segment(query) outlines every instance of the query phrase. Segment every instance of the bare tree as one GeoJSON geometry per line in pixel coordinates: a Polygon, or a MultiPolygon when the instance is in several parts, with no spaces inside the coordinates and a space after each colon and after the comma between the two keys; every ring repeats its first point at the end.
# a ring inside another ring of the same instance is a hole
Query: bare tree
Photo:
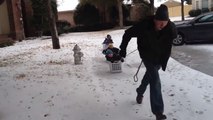
{"type": "Polygon", "coordinates": [[[52,10],[51,1],[53,0],[47,0],[47,6],[48,16],[49,22],[49,26],[51,33],[52,37],[52,41],[53,49],[60,49],[60,45],[59,41],[58,34],[57,30],[55,17],[52,10]]]}
{"type": "Polygon", "coordinates": [[[123,28],[123,15],[122,4],[123,0],[117,0],[118,7],[119,15],[119,27],[122,28],[123,28]]]}
{"type": "Polygon", "coordinates": [[[154,13],[154,0],[150,0],[150,9],[152,16],[154,13]]]}

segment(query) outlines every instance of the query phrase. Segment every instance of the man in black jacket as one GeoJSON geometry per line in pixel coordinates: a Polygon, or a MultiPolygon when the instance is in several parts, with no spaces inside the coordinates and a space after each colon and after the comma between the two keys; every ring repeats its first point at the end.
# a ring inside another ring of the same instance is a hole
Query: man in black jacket
{"type": "Polygon", "coordinates": [[[164,106],[161,89],[161,84],[159,74],[158,72],[161,67],[163,71],[165,71],[169,57],[170,57],[172,44],[172,40],[177,37],[177,34],[176,29],[174,23],[169,20],[168,11],[168,7],[162,4],[157,10],[154,16],[150,16],[150,17],[133,26],[126,30],[123,36],[123,39],[121,43],[120,48],[121,49],[120,54],[122,57],[126,57],[126,50],[128,43],[131,39],[133,37],[137,37],[137,41],[138,49],[140,56],[146,68],[146,72],[143,78],[140,86],[136,89],[137,95],[136,100],[138,104],[142,104],[143,95],[146,90],[148,84],[150,84],[150,96],[151,108],[153,113],[156,117],[156,120],[161,120],[166,119],[166,115],[163,114],[164,110],[164,106]]]}

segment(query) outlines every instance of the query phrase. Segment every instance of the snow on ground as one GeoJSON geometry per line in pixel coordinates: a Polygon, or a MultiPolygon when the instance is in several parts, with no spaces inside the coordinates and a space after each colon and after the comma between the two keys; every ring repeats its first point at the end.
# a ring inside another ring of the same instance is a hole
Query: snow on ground
{"type": "Polygon", "coordinates": [[[192,48],[198,48],[209,52],[213,52],[213,48],[211,43],[210,45],[208,44],[205,44],[201,45],[197,46],[199,45],[193,45],[192,48]]]}
{"type": "MultiPolygon", "coordinates": [[[[149,88],[145,94],[143,104],[138,105],[135,100],[136,94],[135,90],[139,85],[145,71],[144,65],[141,68],[138,76],[140,80],[137,83],[133,81],[133,77],[140,63],[138,52],[133,52],[127,56],[122,66],[123,68],[121,73],[110,73],[109,66],[101,52],[102,46],[101,44],[107,34],[111,34],[115,44],[118,47],[121,41],[124,30],[116,30],[112,31],[106,30],[107,31],[76,33],[71,33],[60,36],[61,49],[52,49],[52,44],[51,39],[44,39],[40,38],[19,42],[12,46],[4,48],[0,48],[1,52],[0,57],[0,119],[3,120],[131,120],[156,120],[151,112],[149,100],[149,88]],[[78,44],[84,54],[82,65],[74,65],[73,51],[72,50],[75,44],[78,44]]],[[[165,108],[165,113],[169,120],[211,120],[213,108],[213,77],[199,72],[185,66],[170,58],[166,72],[160,71],[165,108]]],[[[136,40],[132,38],[127,49],[127,54],[136,49],[136,40]]]]}

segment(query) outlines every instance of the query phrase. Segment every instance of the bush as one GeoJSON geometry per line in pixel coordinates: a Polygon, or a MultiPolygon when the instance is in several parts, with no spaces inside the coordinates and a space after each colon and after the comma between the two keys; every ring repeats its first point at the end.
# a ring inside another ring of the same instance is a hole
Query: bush
{"type": "Polygon", "coordinates": [[[110,29],[114,27],[115,25],[111,23],[104,23],[106,24],[102,24],[88,25],[87,26],[85,25],[73,27],[70,29],[70,32],[84,32],[93,31],[97,31],[105,29],[110,29]]]}
{"type": "MultiPolygon", "coordinates": [[[[33,15],[31,19],[31,25],[32,29],[34,29],[36,33],[41,32],[39,33],[43,33],[43,35],[50,35],[49,27],[48,12],[46,6],[47,0],[31,0],[31,3],[33,15]]],[[[51,5],[52,11],[56,19],[57,13],[57,5],[55,0],[51,0],[51,5]]],[[[40,35],[36,34],[39,36],[42,36],[40,35]]]]}
{"type": "Polygon", "coordinates": [[[59,35],[64,33],[68,33],[70,28],[71,28],[71,25],[68,21],[64,20],[60,20],[56,22],[57,28],[58,33],[59,35]]]}
{"type": "MultiPolygon", "coordinates": [[[[116,6],[112,6],[108,8],[109,10],[108,9],[109,13],[110,21],[111,22],[114,24],[119,24],[117,23],[119,20],[119,12],[117,6],[115,5],[116,6]]],[[[123,17],[123,21],[125,22],[130,15],[130,7],[126,6],[123,4],[122,3],[123,17]]]]}
{"type": "Polygon", "coordinates": [[[90,3],[87,3],[83,4],[78,4],[74,13],[74,20],[77,25],[83,25],[87,26],[96,24],[100,23],[100,17],[98,9],[93,5],[89,4],[90,3]]]}
{"type": "Polygon", "coordinates": [[[202,10],[202,13],[205,13],[211,11],[207,8],[202,8],[201,12],[202,10]]]}
{"type": "Polygon", "coordinates": [[[13,45],[15,43],[14,40],[8,38],[0,40],[0,48],[13,45]]]}
{"type": "Polygon", "coordinates": [[[195,10],[190,10],[189,13],[190,17],[194,17],[199,15],[203,12],[199,9],[195,10]]]}

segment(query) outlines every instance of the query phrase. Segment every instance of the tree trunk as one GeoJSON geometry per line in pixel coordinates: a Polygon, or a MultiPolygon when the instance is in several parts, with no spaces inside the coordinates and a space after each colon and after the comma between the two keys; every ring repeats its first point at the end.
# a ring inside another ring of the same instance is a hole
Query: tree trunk
{"type": "Polygon", "coordinates": [[[184,21],[184,0],[181,0],[181,11],[182,21],[184,21]]]}
{"type": "Polygon", "coordinates": [[[119,18],[119,27],[122,28],[123,28],[123,16],[122,3],[123,0],[117,0],[118,4],[119,18]]]}
{"type": "Polygon", "coordinates": [[[47,0],[47,6],[48,12],[49,26],[51,33],[52,37],[52,41],[53,49],[60,49],[59,38],[58,39],[58,34],[56,26],[56,23],[54,15],[52,11],[51,4],[51,0],[47,0]]]}
{"type": "Polygon", "coordinates": [[[150,9],[151,15],[154,15],[154,0],[150,0],[150,9]]]}

